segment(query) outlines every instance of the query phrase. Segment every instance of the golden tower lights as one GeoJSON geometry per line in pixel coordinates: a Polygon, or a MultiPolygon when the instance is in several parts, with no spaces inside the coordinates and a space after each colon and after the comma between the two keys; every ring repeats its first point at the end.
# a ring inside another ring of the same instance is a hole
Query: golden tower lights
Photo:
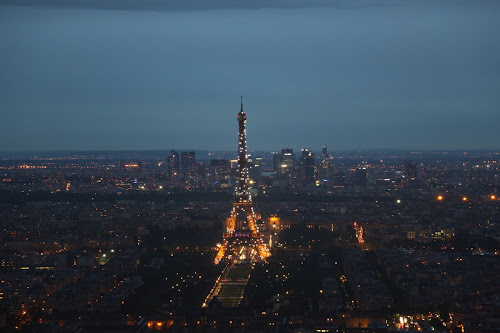
{"type": "Polygon", "coordinates": [[[219,249],[214,262],[217,264],[223,259],[231,255],[237,255],[237,250],[244,246],[251,248],[256,251],[260,260],[264,260],[271,255],[267,246],[264,242],[256,225],[256,219],[249,188],[249,180],[246,135],[246,114],[243,109],[242,97],[241,99],[241,108],[237,117],[239,126],[238,141],[238,160],[237,177],[234,200],[231,215],[228,219],[227,228],[223,235],[224,240],[219,249]]]}

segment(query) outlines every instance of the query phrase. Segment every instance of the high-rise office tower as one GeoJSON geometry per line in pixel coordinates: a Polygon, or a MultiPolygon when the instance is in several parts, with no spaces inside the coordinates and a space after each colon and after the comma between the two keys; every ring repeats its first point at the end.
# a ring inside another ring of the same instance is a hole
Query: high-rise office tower
{"type": "Polygon", "coordinates": [[[330,157],[329,153],[327,152],[327,148],[326,144],[325,144],[322,149],[322,160],[325,160],[330,157]]]}
{"type": "Polygon", "coordinates": [[[289,148],[284,148],[286,149],[282,149],[283,161],[283,165],[286,165],[285,169],[293,169],[296,163],[295,154],[293,153],[293,149],[289,148]]]}
{"type": "Polygon", "coordinates": [[[285,173],[292,170],[296,164],[295,155],[293,152],[293,149],[289,148],[285,148],[281,150],[281,153],[278,153],[274,154],[274,170],[277,172],[285,173]]]}
{"type": "Polygon", "coordinates": [[[319,169],[320,178],[324,181],[328,181],[326,182],[333,180],[334,176],[334,161],[333,156],[332,156],[328,153],[326,144],[325,144],[322,149],[322,160],[320,164],[320,171],[319,169]]]}
{"type": "Polygon", "coordinates": [[[181,168],[183,172],[192,172],[195,168],[196,163],[195,152],[182,152],[181,155],[181,168]]]}
{"type": "Polygon", "coordinates": [[[174,150],[171,150],[171,154],[166,158],[167,166],[169,175],[171,176],[175,173],[179,171],[180,167],[180,160],[179,153],[174,150]]]}
{"type": "Polygon", "coordinates": [[[315,179],[315,160],[314,153],[309,150],[310,149],[304,148],[301,155],[300,160],[301,173],[303,181],[307,184],[309,184],[314,183],[315,179]]]}
{"type": "Polygon", "coordinates": [[[281,153],[275,152],[277,153],[273,153],[273,161],[274,171],[277,172],[281,172],[281,166],[283,163],[283,156],[281,153]]]}
{"type": "Polygon", "coordinates": [[[263,158],[261,157],[255,157],[253,160],[253,164],[249,171],[250,178],[254,180],[258,180],[260,178],[262,169],[263,158]]]}

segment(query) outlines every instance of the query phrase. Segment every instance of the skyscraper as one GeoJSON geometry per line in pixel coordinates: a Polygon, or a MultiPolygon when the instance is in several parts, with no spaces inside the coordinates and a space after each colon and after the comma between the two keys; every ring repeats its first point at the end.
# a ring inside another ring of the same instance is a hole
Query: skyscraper
{"type": "Polygon", "coordinates": [[[274,171],[277,172],[281,172],[281,166],[283,163],[283,155],[280,153],[277,152],[273,153],[273,161],[274,171]]]}
{"type": "Polygon", "coordinates": [[[253,164],[249,171],[249,174],[252,180],[257,180],[260,178],[262,169],[263,159],[262,157],[255,157],[253,160],[253,164]]]}
{"type": "Polygon", "coordinates": [[[179,171],[180,166],[180,162],[179,153],[174,150],[171,150],[171,154],[166,158],[167,166],[169,175],[172,176],[173,176],[173,174],[179,171]]]}
{"type": "Polygon", "coordinates": [[[181,155],[181,168],[183,172],[191,172],[195,169],[196,161],[195,152],[182,152],[181,155]]]}
{"type": "Polygon", "coordinates": [[[296,163],[295,156],[295,155],[292,148],[285,148],[281,150],[281,153],[278,153],[274,154],[274,170],[277,172],[285,173],[288,171],[293,170],[294,167],[296,163]]]}
{"type": "Polygon", "coordinates": [[[304,182],[304,183],[309,184],[314,183],[315,179],[315,160],[314,153],[309,150],[310,149],[305,148],[303,150],[302,148],[302,153],[300,159],[301,177],[304,182]]]}
{"type": "Polygon", "coordinates": [[[323,161],[330,157],[330,156],[327,151],[327,147],[326,144],[325,144],[322,149],[322,159],[323,161]]]}
{"type": "Polygon", "coordinates": [[[323,182],[330,182],[329,184],[332,185],[331,182],[332,181],[334,177],[334,161],[333,156],[332,156],[328,153],[326,144],[325,144],[322,149],[322,161],[320,162],[319,175],[323,182]]]}
{"type": "Polygon", "coordinates": [[[286,168],[287,170],[291,169],[290,170],[294,167],[296,162],[295,155],[293,152],[293,149],[289,148],[286,148],[281,150],[283,157],[283,165],[287,165],[283,168],[286,168]]]}

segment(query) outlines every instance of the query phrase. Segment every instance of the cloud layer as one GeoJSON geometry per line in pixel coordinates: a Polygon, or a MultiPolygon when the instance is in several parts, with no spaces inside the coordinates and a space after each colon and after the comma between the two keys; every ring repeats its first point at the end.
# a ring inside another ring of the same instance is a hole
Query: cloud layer
{"type": "Polygon", "coordinates": [[[500,121],[500,83],[499,6],[485,2],[462,5],[458,3],[432,7],[399,5],[340,10],[332,8],[188,11],[118,11],[6,6],[0,10],[0,65],[0,110],[5,127],[0,133],[0,150],[145,149],[166,149],[172,147],[188,147],[202,149],[235,149],[236,115],[239,108],[239,96],[244,95],[248,118],[249,149],[278,149],[284,146],[319,148],[326,142],[332,149],[387,148],[443,149],[500,148],[497,132],[500,121]]]}

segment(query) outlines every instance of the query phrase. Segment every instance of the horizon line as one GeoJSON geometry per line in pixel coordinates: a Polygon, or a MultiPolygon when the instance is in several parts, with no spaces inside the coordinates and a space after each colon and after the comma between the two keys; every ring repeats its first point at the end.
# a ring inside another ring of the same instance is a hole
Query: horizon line
{"type": "MultiPolygon", "coordinates": [[[[237,151],[237,149],[226,150],[181,148],[167,148],[163,149],[81,149],[69,150],[65,149],[45,150],[0,150],[0,154],[25,153],[75,153],[80,152],[82,153],[87,152],[157,152],[174,150],[177,151],[196,151],[219,152],[228,152],[237,151]]],[[[451,149],[445,149],[441,148],[433,149],[398,148],[357,148],[355,149],[328,149],[329,151],[344,152],[350,152],[361,151],[365,152],[378,151],[376,152],[384,151],[395,152],[393,151],[406,152],[414,152],[412,153],[421,152],[475,152],[479,151],[484,152],[500,152],[500,148],[479,148],[465,149],[461,148],[451,149]]],[[[277,149],[250,149],[247,151],[271,152],[278,151],[284,148],[277,149]]],[[[301,147],[296,150],[300,151],[301,147]]],[[[321,152],[321,149],[316,150],[321,152]]],[[[311,151],[315,151],[312,148],[311,151]]]]}

